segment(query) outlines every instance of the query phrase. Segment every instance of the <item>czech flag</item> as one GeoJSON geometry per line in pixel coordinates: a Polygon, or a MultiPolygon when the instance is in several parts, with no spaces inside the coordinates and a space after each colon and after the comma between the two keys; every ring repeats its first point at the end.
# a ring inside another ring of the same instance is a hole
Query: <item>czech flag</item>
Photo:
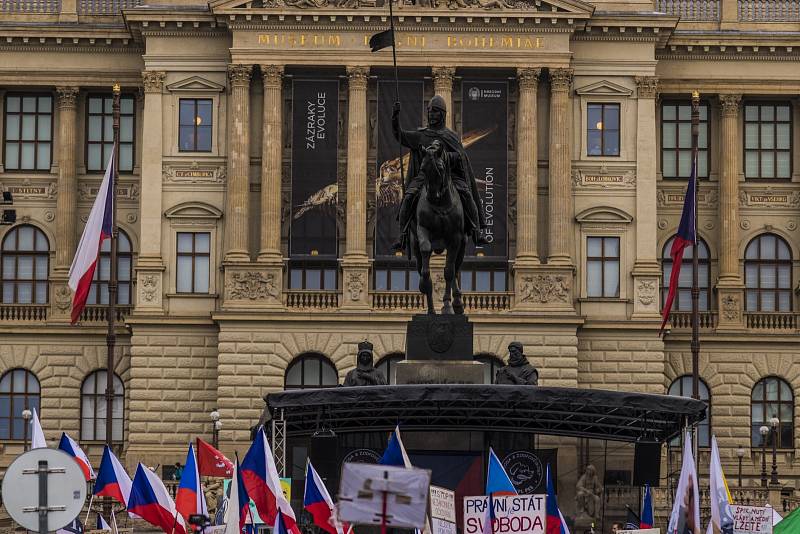
{"type": "Polygon", "coordinates": [[[272,534],[290,534],[287,528],[284,515],[283,513],[277,513],[273,529],[272,534]]]}
{"type": "Polygon", "coordinates": [[[249,510],[249,506],[250,498],[244,483],[241,473],[241,468],[237,463],[230,486],[230,494],[228,499],[227,512],[227,523],[223,534],[243,534],[247,532],[247,517],[249,510]]]}
{"type": "Polygon", "coordinates": [[[74,293],[71,314],[71,320],[72,324],[76,323],[85,305],[94,275],[102,242],[112,236],[112,220],[114,196],[114,174],[113,163],[114,157],[113,150],[103,180],[85,226],[70,269],[68,285],[74,293]]]}
{"type": "Polygon", "coordinates": [[[112,531],[112,529],[102,516],[102,515],[98,513],[97,515],[96,526],[96,530],[101,530],[112,531]]]}
{"type": "Polygon", "coordinates": [[[175,504],[177,510],[187,522],[190,515],[200,514],[208,516],[208,514],[205,498],[200,485],[200,477],[192,445],[190,443],[185,464],[176,495],[175,504]]]}
{"type": "Polygon", "coordinates": [[[177,511],[174,503],[163,483],[157,475],[140,463],[138,467],[132,484],[130,497],[128,505],[128,510],[153,525],[160,528],[167,534],[187,534],[183,518],[177,511]]]}
{"type": "Polygon", "coordinates": [[[492,534],[493,523],[496,519],[494,507],[494,497],[508,495],[518,495],[501,462],[490,446],[487,472],[486,487],[486,494],[488,497],[486,513],[483,525],[483,534],[492,534]]]}
{"type": "Polygon", "coordinates": [[[342,534],[349,529],[347,525],[342,525],[334,518],[334,504],[330,495],[321,478],[309,460],[307,465],[305,486],[303,504],[304,508],[312,515],[314,524],[330,534],[342,534]]]}
{"type": "Polygon", "coordinates": [[[639,529],[652,529],[654,522],[654,515],[651,491],[648,483],[645,488],[645,492],[641,514],[639,529]]]}
{"type": "Polygon", "coordinates": [[[546,534],[570,534],[565,520],[558,506],[549,464],[548,463],[546,471],[546,534]]]}
{"type": "Polygon", "coordinates": [[[197,437],[197,464],[200,475],[218,477],[228,478],[232,477],[234,466],[232,461],[230,460],[220,451],[201,439],[197,437]]]}
{"type": "Polygon", "coordinates": [[[95,473],[87,456],[77,443],[63,431],[58,448],[73,457],[81,469],[87,482],[96,478],[95,473]]]}
{"type": "Polygon", "coordinates": [[[678,230],[671,247],[670,254],[672,262],[668,292],[662,312],[662,322],[660,333],[662,333],[669,318],[674,298],[679,286],[679,278],[684,252],[687,247],[696,245],[697,241],[696,232],[695,196],[696,192],[696,170],[697,162],[694,160],[686,191],[683,209],[678,230]]]}
{"type": "Polygon", "coordinates": [[[108,446],[105,446],[100,466],[94,488],[94,495],[111,497],[127,508],[131,491],[132,481],[122,465],[108,446]]]}
{"type": "Polygon", "coordinates": [[[256,436],[241,465],[241,475],[248,493],[253,500],[260,516],[267,524],[274,523],[279,511],[283,513],[285,525],[292,534],[300,534],[295,515],[281,488],[280,482],[271,449],[268,445],[262,427],[256,432],[256,436]]]}
{"type": "Polygon", "coordinates": [[[412,465],[403,444],[400,434],[399,425],[398,425],[390,436],[387,447],[379,461],[380,465],[400,466],[411,469],[412,465]]]}
{"type": "Polygon", "coordinates": [[[31,450],[39,448],[48,448],[48,446],[43,431],[37,412],[36,408],[32,408],[32,418],[30,423],[31,427],[31,439],[30,448],[31,450]]]}

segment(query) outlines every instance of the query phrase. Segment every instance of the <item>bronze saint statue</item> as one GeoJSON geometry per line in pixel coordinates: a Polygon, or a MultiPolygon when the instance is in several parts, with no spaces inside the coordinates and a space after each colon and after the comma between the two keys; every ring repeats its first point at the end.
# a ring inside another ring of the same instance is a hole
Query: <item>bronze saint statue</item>
{"type": "Polygon", "coordinates": [[[373,345],[368,341],[363,341],[358,344],[357,362],[357,367],[347,373],[343,385],[348,387],[353,386],[387,385],[387,380],[381,371],[375,368],[373,362],[373,345]]]}
{"type": "Polygon", "coordinates": [[[509,360],[507,365],[499,369],[496,373],[494,384],[517,385],[538,385],[538,372],[528,361],[523,352],[523,346],[520,342],[514,341],[508,345],[509,355],[509,360]]]}
{"type": "Polygon", "coordinates": [[[603,491],[603,487],[597,475],[595,467],[591,464],[586,466],[585,471],[576,484],[576,511],[579,516],[584,516],[594,520],[598,519],[600,510],[601,495],[603,491]]]}

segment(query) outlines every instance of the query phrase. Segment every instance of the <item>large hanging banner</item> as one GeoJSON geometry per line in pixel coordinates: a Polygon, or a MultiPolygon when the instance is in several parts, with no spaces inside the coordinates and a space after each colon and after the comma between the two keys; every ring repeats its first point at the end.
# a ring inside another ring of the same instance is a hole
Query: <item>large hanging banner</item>
{"type": "MultiPolygon", "coordinates": [[[[339,82],[335,79],[321,80],[295,79],[293,83],[291,174],[292,178],[291,199],[290,254],[294,256],[305,255],[337,257],[337,237],[336,214],[338,190],[337,177],[338,111],[339,82]]],[[[281,142],[281,139],[265,139],[264,143],[281,142]]]]}
{"type": "MultiPolygon", "coordinates": [[[[396,86],[394,80],[379,80],[377,98],[377,136],[376,209],[375,257],[395,256],[390,247],[399,235],[399,225],[397,221],[397,215],[403,195],[400,159],[400,146],[392,131],[391,117],[396,96],[396,86]]],[[[400,121],[403,129],[412,130],[422,126],[423,106],[423,81],[400,81],[399,98],[401,105],[400,121]]],[[[408,171],[409,151],[403,147],[403,170],[408,171]]]]}
{"type": "Polygon", "coordinates": [[[470,240],[467,255],[506,259],[508,254],[507,245],[508,168],[507,154],[508,146],[508,84],[504,81],[466,81],[462,81],[462,140],[475,174],[483,211],[486,222],[485,236],[488,244],[476,249],[470,240]]]}

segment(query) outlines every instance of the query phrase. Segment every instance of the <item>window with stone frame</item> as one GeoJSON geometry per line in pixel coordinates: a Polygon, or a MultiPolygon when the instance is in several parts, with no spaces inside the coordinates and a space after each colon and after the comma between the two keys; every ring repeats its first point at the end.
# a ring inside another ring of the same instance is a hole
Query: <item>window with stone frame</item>
{"type": "Polygon", "coordinates": [[[792,111],[791,104],[787,102],[746,102],[744,106],[744,173],[746,179],[791,179],[792,171],[792,111]]]}
{"type": "MultiPolygon", "coordinates": [[[[704,380],[700,379],[698,385],[698,389],[699,399],[705,402],[707,406],[706,417],[698,425],[698,445],[701,447],[710,447],[711,433],[711,399],[710,390],[704,380]]],[[[668,388],[667,394],[672,396],[693,397],[693,377],[690,375],[684,375],[675,379],[668,388]]],[[[680,446],[680,438],[676,437],[670,443],[671,446],[680,446]]]]}
{"type": "Polygon", "coordinates": [[[382,372],[388,383],[392,385],[396,384],[395,378],[393,375],[393,371],[398,362],[405,360],[405,355],[402,353],[391,353],[382,357],[374,367],[382,372]]]}
{"type": "MultiPolygon", "coordinates": [[[[118,281],[117,304],[122,305],[131,305],[132,253],[131,241],[124,231],[119,230],[117,248],[117,277],[118,281]]],[[[111,254],[110,239],[105,239],[102,244],[91,287],[87,299],[87,305],[101,305],[108,304],[109,299],[108,284],[110,278],[111,254]]]]}
{"type": "Polygon", "coordinates": [[[472,261],[467,260],[462,267],[460,274],[460,288],[462,291],[477,292],[506,292],[508,286],[507,282],[508,276],[507,267],[507,263],[503,263],[485,262],[473,259],[472,261]]]}
{"type": "Polygon", "coordinates": [[[620,103],[587,103],[587,156],[620,156],[620,103]]]}
{"type": "Polygon", "coordinates": [[[587,297],[606,298],[619,298],[620,294],[620,237],[609,237],[589,236],[587,240],[586,276],[587,292],[587,297]]]}
{"type": "MultiPolygon", "coordinates": [[[[0,440],[22,440],[26,438],[26,428],[27,421],[23,418],[22,413],[25,409],[35,410],[40,414],[40,384],[35,374],[26,369],[16,368],[7,371],[0,378],[0,440]]],[[[29,431],[26,439],[31,439],[29,431]]]]}
{"type": "Polygon", "coordinates": [[[335,387],[339,385],[338,377],[338,373],[335,366],[328,357],[320,353],[305,353],[300,355],[292,361],[286,369],[284,387],[286,389],[298,389],[335,387]]]}
{"type": "Polygon", "coordinates": [[[2,281],[2,304],[47,304],[49,299],[49,261],[50,255],[48,239],[41,230],[31,225],[21,225],[11,229],[4,237],[0,249],[0,281],[2,281]]]}
{"type": "Polygon", "coordinates": [[[51,94],[41,93],[9,93],[5,96],[4,117],[4,171],[38,171],[49,172],[52,164],[53,116],[53,98],[51,94]]]}
{"type": "Polygon", "coordinates": [[[210,232],[180,232],[176,233],[177,241],[176,264],[176,293],[186,293],[205,294],[209,293],[210,275],[210,246],[211,236],[210,232]]]}
{"type": "MultiPolygon", "coordinates": [[[[673,311],[691,311],[692,266],[694,250],[691,246],[685,249],[678,281],[678,286],[672,308],[673,311]]],[[[712,305],[711,290],[710,256],[708,246],[702,239],[698,238],[699,290],[699,311],[709,311],[712,305]]],[[[662,250],[662,264],[661,297],[662,307],[669,290],[669,284],[673,266],[673,262],[670,252],[675,239],[674,236],[667,241],[662,250]]]]}
{"type": "MultiPolygon", "coordinates": [[[[107,383],[107,372],[103,370],[96,370],[86,376],[81,387],[81,416],[80,437],[81,441],[102,441],[106,440],[107,410],[107,403],[105,395],[107,383]]],[[[124,430],[124,384],[118,375],[114,374],[112,379],[113,385],[112,417],[112,438],[114,442],[122,442],[124,430]]]]}
{"type": "Polygon", "coordinates": [[[338,266],[335,260],[293,260],[289,261],[289,273],[288,288],[295,290],[321,290],[328,291],[337,290],[338,266]]]}
{"type": "Polygon", "coordinates": [[[767,233],[756,237],[746,246],[744,263],[745,273],[745,311],[750,312],[789,312],[793,310],[792,299],[792,256],[790,247],[784,239],[775,234],[767,233]]]}
{"type": "Polygon", "coordinates": [[[179,98],[179,152],[212,152],[213,100],[206,98],[179,98]]]}
{"type": "Polygon", "coordinates": [[[751,395],[751,446],[758,447],[765,445],[771,448],[773,440],[777,439],[777,448],[786,449],[794,449],[794,397],[792,389],[788,382],[779,377],[773,376],[761,379],[753,388],[751,395]],[[777,418],[779,423],[775,433],[771,430],[764,439],[760,432],[760,428],[765,425],[771,429],[770,419],[777,418]]]}
{"type": "MultiPolygon", "coordinates": [[[[109,94],[90,94],[87,99],[86,132],[86,166],[88,172],[104,172],[107,166],[113,150],[113,96],[109,94]]],[[[133,95],[120,95],[120,135],[119,172],[133,172],[134,163],[135,125],[135,101],[133,95]]]]}
{"type": "MultiPolygon", "coordinates": [[[[663,178],[688,180],[691,173],[692,153],[691,124],[691,100],[665,100],[661,106],[661,172],[663,178]]],[[[699,108],[698,154],[697,171],[699,179],[707,179],[709,175],[709,108],[707,102],[701,102],[699,108]]]]}
{"type": "Polygon", "coordinates": [[[403,258],[397,261],[387,260],[376,261],[374,265],[373,272],[374,289],[377,291],[417,291],[419,283],[419,276],[413,264],[403,258]]]}

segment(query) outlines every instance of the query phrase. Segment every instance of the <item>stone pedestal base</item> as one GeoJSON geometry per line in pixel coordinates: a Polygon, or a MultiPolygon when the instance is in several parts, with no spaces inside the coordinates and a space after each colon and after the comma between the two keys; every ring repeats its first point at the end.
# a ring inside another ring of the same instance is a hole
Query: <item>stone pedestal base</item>
{"type": "Polygon", "coordinates": [[[463,361],[452,360],[448,361],[434,360],[423,361],[419,360],[404,360],[397,363],[395,368],[395,384],[484,384],[484,365],[475,361],[463,361]]]}
{"type": "Polygon", "coordinates": [[[536,264],[525,264],[514,265],[515,296],[514,311],[541,311],[549,314],[556,313],[575,314],[574,299],[574,268],[569,266],[535,265],[536,264]]]}
{"type": "Polygon", "coordinates": [[[443,360],[464,360],[471,363],[473,352],[473,326],[465,315],[415,315],[407,325],[406,342],[406,360],[433,360],[439,362],[443,360]]]}
{"type": "Polygon", "coordinates": [[[224,263],[224,292],[223,309],[283,309],[281,294],[283,267],[281,263],[273,262],[257,262],[253,263],[224,263]]]}

